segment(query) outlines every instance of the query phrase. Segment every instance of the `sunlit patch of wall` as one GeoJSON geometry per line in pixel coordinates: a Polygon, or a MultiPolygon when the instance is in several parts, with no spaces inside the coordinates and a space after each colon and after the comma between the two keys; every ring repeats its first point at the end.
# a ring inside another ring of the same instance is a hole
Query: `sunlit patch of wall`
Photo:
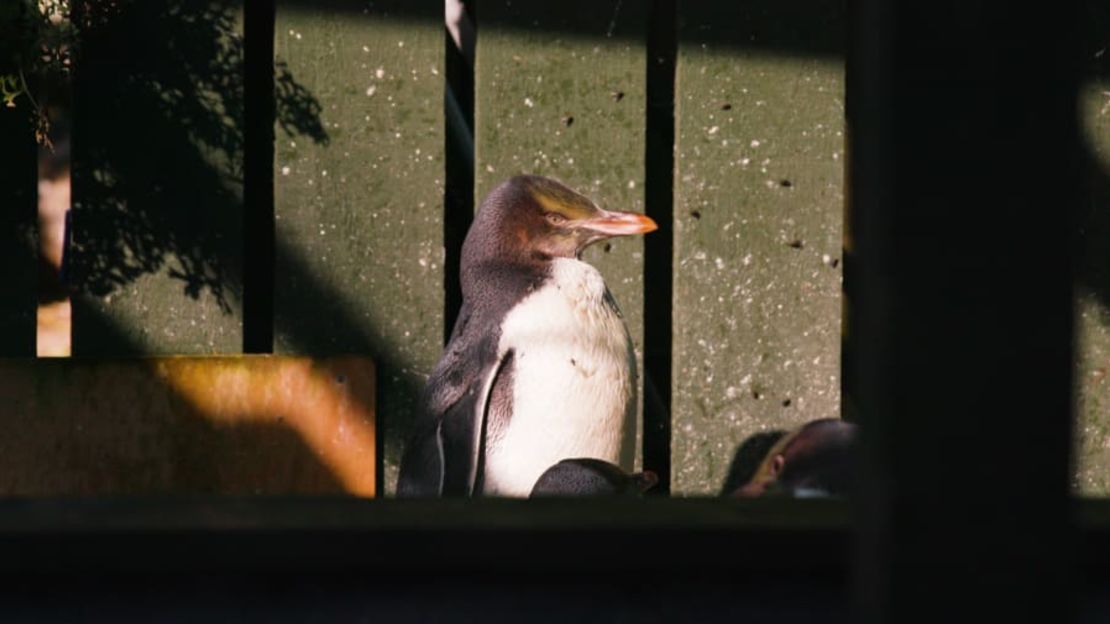
{"type": "MultiPolygon", "coordinates": [[[[1110,81],[1103,76],[1088,80],[1080,94],[1080,112],[1083,135],[1086,197],[1076,221],[1077,233],[1076,329],[1075,414],[1074,438],[1076,465],[1072,485],[1078,493],[1091,496],[1110,496],[1110,379],[1106,379],[1110,372],[1110,81]]],[[[1097,67],[1105,67],[1110,40],[1087,50],[1088,62],[1097,67]]]]}

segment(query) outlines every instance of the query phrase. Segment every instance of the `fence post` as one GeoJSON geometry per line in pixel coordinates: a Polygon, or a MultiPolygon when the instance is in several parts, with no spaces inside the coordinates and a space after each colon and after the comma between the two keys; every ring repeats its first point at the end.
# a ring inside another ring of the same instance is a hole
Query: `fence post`
{"type": "Polygon", "coordinates": [[[848,115],[851,132],[851,232],[849,340],[853,349],[854,386],[846,389],[857,400],[864,438],[864,488],[860,509],[857,593],[867,621],[938,621],[965,619],[1068,621],[1074,612],[1068,482],[1072,352],[1071,218],[1080,196],[1076,116],[1077,64],[1074,4],[1065,2],[1048,11],[990,4],[932,3],[927,6],[863,0],[852,4],[848,115]]]}
{"type": "Polygon", "coordinates": [[[36,352],[36,323],[38,239],[36,235],[37,203],[37,152],[25,97],[15,109],[0,109],[0,137],[5,137],[0,144],[0,356],[34,356],[36,352]]]}
{"type": "Polygon", "coordinates": [[[756,434],[790,429],[807,420],[839,416],[840,257],[842,224],[843,8],[840,2],[788,2],[777,0],[739,3],[680,3],[676,92],[676,167],[674,212],[673,493],[714,494],[737,479],[732,468],[743,465],[747,439],[756,434]]]}

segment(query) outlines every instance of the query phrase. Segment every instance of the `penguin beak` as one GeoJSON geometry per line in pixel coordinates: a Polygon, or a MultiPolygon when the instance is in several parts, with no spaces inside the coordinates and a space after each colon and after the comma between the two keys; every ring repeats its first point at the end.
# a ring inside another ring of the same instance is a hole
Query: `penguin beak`
{"type": "Polygon", "coordinates": [[[575,222],[575,227],[599,234],[601,238],[639,234],[644,234],[658,229],[658,225],[650,218],[641,214],[629,212],[599,210],[597,216],[575,222]]]}
{"type": "Polygon", "coordinates": [[[637,485],[640,493],[648,491],[658,483],[658,477],[656,473],[650,470],[646,470],[642,472],[632,475],[634,481],[637,485]]]}

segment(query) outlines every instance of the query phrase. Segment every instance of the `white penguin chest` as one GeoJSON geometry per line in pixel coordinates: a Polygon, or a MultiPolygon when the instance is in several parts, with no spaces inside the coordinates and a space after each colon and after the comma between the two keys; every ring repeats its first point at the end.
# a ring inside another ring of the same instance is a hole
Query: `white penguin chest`
{"type": "Polygon", "coordinates": [[[514,308],[504,319],[499,346],[501,355],[513,350],[512,415],[505,427],[487,442],[484,488],[488,495],[527,496],[542,472],[564,458],[591,457],[609,461],[631,471],[634,452],[636,396],[636,362],[627,329],[596,268],[580,261],[560,258],[554,262],[551,278],[514,308]]]}

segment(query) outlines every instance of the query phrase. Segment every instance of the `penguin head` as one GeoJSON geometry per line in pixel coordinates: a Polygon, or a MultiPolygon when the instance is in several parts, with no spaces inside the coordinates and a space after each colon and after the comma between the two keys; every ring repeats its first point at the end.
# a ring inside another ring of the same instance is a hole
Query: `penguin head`
{"type": "Polygon", "coordinates": [[[546,470],[536,482],[530,496],[534,498],[545,497],[610,496],[639,496],[659,482],[657,475],[651,471],[629,474],[616,465],[599,459],[589,458],[575,458],[562,460],[546,470]]]}
{"type": "Polygon", "coordinates": [[[781,494],[799,497],[819,495],[840,496],[850,494],[853,488],[853,463],[857,433],[856,425],[834,418],[812,420],[785,436],[770,450],[754,476],[748,483],[734,492],[735,497],[756,497],[768,494],[781,494]]]}
{"type": "Polygon", "coordinates": [[[534,175],[522,175],[511,178],[493,190],[483,202],[464,244],[463,262],[480,260],[484,256],[508,254],[524,260],[542,260],[561,257],[576,258],[590,244],[610,237],[647,233],[658,228],[652,219],[638,213],[603,210],[588,198],[553,179],[534,175]]]}

